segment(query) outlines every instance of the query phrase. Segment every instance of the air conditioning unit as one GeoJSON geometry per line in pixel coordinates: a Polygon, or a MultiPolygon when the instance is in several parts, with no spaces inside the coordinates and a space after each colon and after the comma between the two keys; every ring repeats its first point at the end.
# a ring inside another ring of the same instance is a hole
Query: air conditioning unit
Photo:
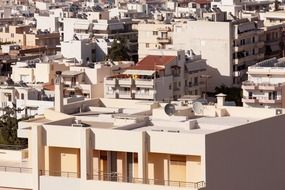
{"type": "Polygon", "coordinates": [[[283,114],[282,111],[283,113],[282,109],[276,109],[276,115],[280,115],[283,114]]]}
{"type": "Polygon", "coordinates": [[[83,127],[83,125],[81,124],[72,124],[72,127],[83,127]]]}

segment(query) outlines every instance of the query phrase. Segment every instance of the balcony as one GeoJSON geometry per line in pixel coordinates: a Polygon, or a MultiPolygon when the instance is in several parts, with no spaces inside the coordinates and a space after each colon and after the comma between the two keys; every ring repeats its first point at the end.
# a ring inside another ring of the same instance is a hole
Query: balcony
{"type": "Polygon", "coordinates": [[[121,98],[125,98],[128,99],[132,98],[131,93],[132,95],[131,91],[119,91],[118,95],[120,99],[121,98]]]}
{"type": "Polygon", "coordinates": [[[243,103],[249,104],[253,104],[257,103],[257,101],[256,97],[243,97],[242,100],[243,103]]]}
{"type": "Polygon", "coordinates": [[[135,93],[134,95],[136,100],[137,99],[145,99],[150,100],[154,99],[154,94],[149,92],[147,93],[135,93]]]}
{"type": "Polygon", "coordinates": [[[135,81],[135,85],[138,87],[144,87],[153,88],[154,84],[154,80],[152,79],[136,79],[135,81]]]}
{"type": "Polygon", "coordinates": [[[0,187],[10,188],[14,189],[13,188],[19,189],[17,188],[26,189],[32,189],[33,187],[33,183],[32,168],[26,167],[22,167],[20,162],[15,162],[7,161],[7,165],[3,162],[5,161],[1,161],[0,171],[0,175],[1,179],[0,182],[0,187]],[[4,166],[2,165],[3,163],[4,165],[4,166]]]}
{"type": "Polygon", "coordinates": [[[259,90],[270,91],[277,91],[281,90],[281,89],[284,84],[282,83],[275,84],[265,83],[260,83],[262,84],[258,84],[258,88],[259,90]]]}
{"type": "Polygon", "coordinates": [[[161,32],[167,32],[171,31],[171,28],[169,27],[166,27],[162,28],[158,28],[157,30],[161,32]]]}
{"type": "Polygon", "coordinates": [[[117,93],[114,91],[108,91],[104,93],[104,97],[107,98],[117,98],[117,93]]]}
{"type": "Polygon", "coordinates": [[[242,89],[245,90],[256,90],[257,88],[256,84],[252,82],[248,81],[246,81],[242,83],[242,89]]]}
{"type": "Polygon", "coordinates": [[[157,37],[157,42],[159,43],[166,44],[171,43],[171,39],[168,37],[157,37]]]}
{"type": "Polygon", "coordinates": [[[281,99],[272,99],[260,98],[262,99],[258,99],[258,102],[262,104],[281,104],[282,103],[281,99]]]}
{"type": "MultiPolygon", "coordinates": [[[[150,190],[155,189],[160,190],[164,190],[166,185],[167,186],[174,190],[177,190],[181,188],[184,189],[186,188],[190,190],[195,190],[200,189],[206,187],[206,183],[203,181],[192,182],[178,181],[167,180],[151,179],[144,178],[128,177],[123,175],[119,173],[104,173],[99,171],[92,175],[87,175],[89,180],[88,181],[89,184],[94,182],[94,186],[100,185],[100,182],[104,183],[104,188],[105,186],[107,190],[109,185],[114,188],[113,183],[117,183],[118,189],[123,189],[127,187],[127,189],[141,189],[150,190]],[[113,182],[111,183],[105,183],[109,181],[109,182],[113,182]],[[128,184],[130,187],[126,186],[128,184]]],[[[59,177],[63,177],[67,180],[63,183],[63,187],[69,182],[73,184],[79,183],[83,184],[88,182],[86,181],[75,180],[76,178],[80,178],[80,174],[71,172],[57,172],[45,170],[40,170],[41,179],[45,180],[44,177],[53,176],[52,178],[47,178],[50,180],[58,180],[59,177]]]]}
{"type": "Polygon", "coordinates": [[[248,50],[255,48],[262,48],[264,46],[264,42],[253,42],[255,43],[250,43],[242,45],[238,45],[234,47],[234,49],[236,52],[248,50]]]}
{"type": "Polygon", "coordinates": [[[118,81],[117,80],[116,78],[106,78],[105,77],[104,82],[105,85],[116,86],[118,81]]]}
{"type": "Polygon", "coordinates": [[[237,58],[234,59],[234,64],[243,64],[250,61],[259,60],[264,58],[264,54],[258,54],[256,55],[251,55],[243,57],[237,58]]]}
{"type": "Polygon", "coordinates": [[[118,83],[120,86],[124,86],[128,87],[132,86],[133,82],[132,78],[120,78],[119,80],[118,78],[118,83]]]}

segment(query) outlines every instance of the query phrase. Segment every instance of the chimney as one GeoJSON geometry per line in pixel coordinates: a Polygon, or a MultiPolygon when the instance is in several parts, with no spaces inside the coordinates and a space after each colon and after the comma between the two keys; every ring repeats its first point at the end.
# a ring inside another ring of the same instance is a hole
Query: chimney
{"type": "Polygon", "coordinates": [[[225,105],[225,101],[226,95],[222,93],[216,95],[217,99],[217,106],[220,107],[224,106],[225,105]]]}
{"type": "Polygon", "coordinates": [[[55,102],[54,100],[55,105],[54,108],[55,106],[55,111],[58,112],[63,112],[63,80],[61,74],[63,72],[59,71],[56,71],[56,77],[54,87],[55,85],[55,102]]]}

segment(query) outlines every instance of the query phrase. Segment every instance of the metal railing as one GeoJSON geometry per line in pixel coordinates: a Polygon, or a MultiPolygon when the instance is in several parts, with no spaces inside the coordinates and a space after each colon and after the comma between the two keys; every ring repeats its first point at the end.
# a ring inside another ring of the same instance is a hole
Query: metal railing
{"type": "Polygon", "coordinates": [[[175,181],[171,180],[155,179],[148,179],[131,177],[127,177],[122,175],[123,174],[115,173],[104,173],[100,172],[96,175],[91,176],[93,177],[92,180],[109,181],[120,182],[131,183],[140,184],[159,185],[166,186],[181,187],[196,188],[196,189],[200,188],[205,187],[205,182],[203,181],[195,182],[175,181]]]}
{"type": "MultiPolygon", "coordinates": [[[[178,187],[193,188],[198,189],[206,186],[205,182],[203,181],[194,182],[176,181],[171,180],[155,179],[138,178],[134,177],[127,177],[122,175],[122,174],[114,172],[112,173],[108,173],[100,172],[99,170],[98,174],[93,175],[87,174],[88,179],[92,180],[101,181],[108,181],[117,182],[128,183],[141,184],[156,185],[169,186],[178,187]]],[[[76,178],[80,178],[80,173],[76,172],[55,171],[41,170],[40,171],[40,175],[45,176],[56,176],[61,177],[76,178]]]]}
{"type": "Polygon", "coordinates": [[[23,173],[32,173],[32,168],[20,167],[4,166],[0,166],[0,172],[8,172],[23,173]]]}
{"type": "Polygon", "coordinates": [[[80,177],[80,173],[79,172],[75,172],[61,171],[56,171],[44,170],[40,170],[40,175],[43,176],[57,176],[71,178],[78,178],[80,177]]]}

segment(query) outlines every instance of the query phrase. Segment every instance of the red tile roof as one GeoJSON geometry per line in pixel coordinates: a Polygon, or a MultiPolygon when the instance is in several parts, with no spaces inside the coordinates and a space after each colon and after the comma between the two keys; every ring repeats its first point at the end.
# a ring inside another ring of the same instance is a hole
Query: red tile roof
{"type": "Polygon", "coordinates": [[[136,64],[136,65],[129,68],[127,69],[140,70],[163,70],[165,65],[172,63],[176,58],[176,56],[164,56],[152,55],[148,55],[136,64]]]}
{"type": "Polygon", "coordinates": [[[46,90],[50,91],[54,91],[55,89],[55,88],[54,84],[49,83],[45,83],[44,85],[43,83],[43,88],[46,90]]]}
{"type": "Polygon", "coordinates": [[[211,2],[211,0],[194,0],[192,1],[198,4],[210,4],[211,2]]]}

